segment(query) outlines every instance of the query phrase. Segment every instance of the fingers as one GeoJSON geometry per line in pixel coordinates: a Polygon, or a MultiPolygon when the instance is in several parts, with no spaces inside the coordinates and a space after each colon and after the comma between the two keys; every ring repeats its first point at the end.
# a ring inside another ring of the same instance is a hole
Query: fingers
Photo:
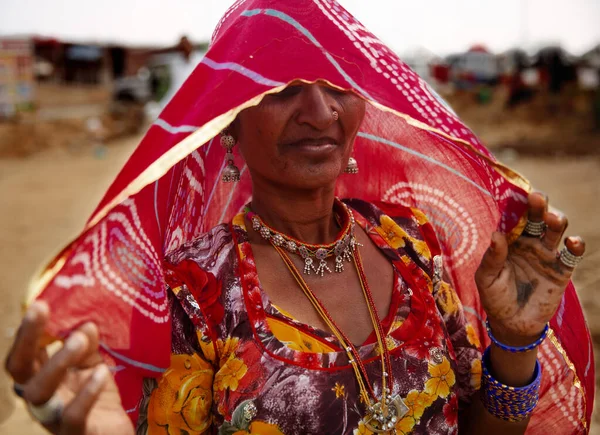
{"type": "Polygon", "coordinates": [[[486,252],[477,271],[475,277],[479,288],[488,288],[500,274],[504,268],[508,252],[508,244],[504,235],[500,233],[496,232],[492,234],[490,246],[486,252]]]}
{"type": "Polygon", "coordinates": [[[556,250],[558,247],[568,226],[568,219],[563,215],[557,212],[551,212],[546,214],[545,220],[547,228],[544,235],[542,238],[542,244],[548,249],[552,251],[556,250]]]}
{"type": "Polygon", "coordinates": [[[49,308],[44,302],[34,302],[28,309],[19,330],[11,351],[6,360],[5,366],[7,371],[16,383],[23,384],[27,382],[35,373],[37,369],[36,364],[38,362],[41,350],[40,347],[40,342],[45,330],[49,317],[49,308]]]}
{"type": "Polygon", "coordinates": [[[568,237],[565,241],[565,245],[569,251],[574,255],[580,257],[585,253],[585,242],[581,237],[577,236],[568,237]]]}
{"type": "Polygon", "coordinates": [[[97,327],[92,323],[87,323],[79,328],[79,331],[84,333],[87,337],[89,341],[88,350],[78,366],[80,368],[87,368],[95,366],[102,363],[103,361],[102,357],[99,352],[99,332],[97,327]]]}
{"type": "Polygon", "coordinates": [[[87,337],[82,333],[75,331],[66,341],[62,349],[55,354],[25,386],[24,397],[27,401],[36,406],[44,405],[54,394],[58,387],[63,381],[68,370],[77,364],[86,352],[88,343],[87,337]]]}
{"type": "Polygon", "coordinates": [[[61,434],[76,435],[85,433],[87,417],[107,383],[110,374],[106,365],[102,364],[95,369],[87,381],[75,397],[64,410],[61,419],[61,434]]]}
{"type": "Polygon", "coordinates": [[[45,364],[41,368],[29,381],[25,386],[24,393],[24,397],[27,401],[36,406],[45,404],[54,394],[64,380],[68,370],[72,368],[78,368],[89,359],[97,352],[97,331],[95,327],[86,326],[74,331],[65,342],[64,346],[45,364]]]}
{"type": "Polygon", "coordinates": [[[543,222],[547,209],[548,205],[548,201],[546,196],[540,192],[534,192],[529,195],[528,200],[528,219],[533,222],[543,222]]]}

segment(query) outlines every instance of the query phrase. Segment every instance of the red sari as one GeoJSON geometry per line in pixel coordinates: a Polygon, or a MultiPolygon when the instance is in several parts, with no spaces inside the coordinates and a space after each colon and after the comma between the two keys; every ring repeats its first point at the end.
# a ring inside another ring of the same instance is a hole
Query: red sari
{"type": "MultiPolygon", "coordinates": [[[[488,342],[482,322],[484,317],[473,276],[494,229],[516,238],[522,229],[529,185],[522,177],[497,162],[473,134],[425,82],[334,0],[248,0],[235,2],[216,28],[208,53],[154,124],[88,221],[80,236],[69,244],[32,284],[32,295],[48,301],[54,314],[51,333],[59,337],[86,320],[99,324],[103,348],[112,364],[119,367],[116,377],[121,384],[124,405],[136,419],[139,389],[144,377],[161,375],[170,365],[171,319],[165,280],[165,256],[219,224],[232,218],[251,197],[251,183],[241,158],[235,157],[242,170],[242,181],[236,185],[219,183],[225,153],[214,139],[244,108],[259,104],[264,95],[281,90],[288,83],[298,79],[311,82],[321,79],[336,87],[353,91],[367,101],[367,114],[356,140],[354,155],[363,169],[359,175],[340,177],[337,195],[413,206],[427,213],[440,241],[444,262],[468,317],[483,344],[488,342]]],[[[532,418],[528,433],[580,433],[588,428],[594,399],[594,364],[590,337],[574,288],[569,286],[552,324],[552,332],[539,351],[544,372],[540,404],[532,418]]]]}

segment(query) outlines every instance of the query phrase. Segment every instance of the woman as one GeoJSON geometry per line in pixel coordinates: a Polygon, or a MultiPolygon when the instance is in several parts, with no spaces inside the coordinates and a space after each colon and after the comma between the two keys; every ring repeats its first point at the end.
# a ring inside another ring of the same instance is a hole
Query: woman
{"type": "Polygon", "coordinates": [[[589,338],[569,278],[585,247],[580,238],[568,238],[564,250],[559,247],[567,222],[563,216],[547,212],[548,202],[541,194],[526,194],[527,184],[515,174],[497,164],[462,124],[403,63],[338,5],[329,1],[284,2],[258,0],[235,3],[216,30],[208,55],[150,131],[76,241],[59,255],[35,284],[42,302],[32,303],[6,365],[20,393],[34,416],[55,433],[286,433],[514,433],[581,432],[587,429],[593,386],[593,369],[585,368],[589,338]],[[50,358],[39,349],[46,336],[67,337],[64,347],[50,358]],[[233,150],[238,148],[246,165],[240,172],[233,150]],[[490,341],[494,342],[482,357],[480,340],[490,341]],[[362,199],[338,201],[335,194],[362,199]]]}

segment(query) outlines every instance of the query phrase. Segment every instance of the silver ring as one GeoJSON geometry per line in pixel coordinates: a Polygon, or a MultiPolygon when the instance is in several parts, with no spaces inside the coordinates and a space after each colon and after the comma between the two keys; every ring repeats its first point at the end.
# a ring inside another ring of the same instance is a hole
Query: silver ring
{"type": "Polygon", "coordinates": [[[559,260],[566,266],[571,268],[575,268],[581,261],[583,258],[583,256],[577,256],[573,254],[565,247],[563,248],[562,248],[558,256],[559,260]]]}
{"type": "Polygon", "coordinates": [[[64,402],[55,393],[45,404],[38,406],[32,405],[31,403],[27,403],[29,410],[33,417],[43,424],[47,425],[59,422],[61,418],[64,407],[64,402]]]}
{"type": "Polygon", "coordinates": [[[527,221],[527,222],[523,232],[525,235],[533,237],[540,237],[544,234],[546,227],[546,226],[545,222],[535,222],[528,220],[527,221]]]}
{"type": "Polygon", "coordinates": [[[339,113],[337,111],[333,111],[332,115],[335,122],[336,121],[339,119],[339,113]]]}

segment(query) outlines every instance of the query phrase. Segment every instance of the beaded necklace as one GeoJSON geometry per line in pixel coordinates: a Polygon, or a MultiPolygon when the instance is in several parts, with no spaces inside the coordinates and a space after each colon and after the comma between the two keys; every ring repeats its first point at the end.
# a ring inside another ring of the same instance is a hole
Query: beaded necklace
{"type": "Polygon", "coordinates": [[[341,219],[341,225],[342,229],[334,242],[321,245],[309,244],[277,231],[266,224],[258,215],[246,207],[246,215],[251,222],[253,229],[274,246],[284,248],[290,253],[300,255],[304,262],[304,274],[309,275],[313,272],[317,275],[323,277],[326,272],[331,273],[332,271],[327,262],[328,258],[335,257],[335,272],[340,273],[344,271],[344,261],[351,262],[353,253],[357,246],[357,242],[354,235],[355,221],[353,216],[342,202],[336,199],[334,206],[338,215],[341,219]],[[318,259],[318,266],[314,265],[318,259]]]}
{"type": "MultiPolygon", "coordinates": [[[[275,243],[275,239],[279,234],[286,242],[292,240],[298,245],[303,246],[307,245],[268,227],[269,237],[265,237],[262,233],[262,229],[266,227],[262,222],[260,228],[256,225],[255,230],[260,231],[262,236],[271,243],[282,259],[296,281],[317,312],[338,340],[347,354],[359,386],[361,400],[367,407],[367,414],[362,421],[366,428],[374,433],[389,433],[393,431],[398,420],[408,412],[408,408],[399,395],[393,395],[390,388],[393,384],[390,355],[381,321],[376,309],[370,288],[367,281],[361,256],[353,231],[355,223],[351,211],[340,201],[336,200],[336,204],[342,204],[341,208],[345,213],[341,217],[343,222],[349,223],[351,230],[347,230],[348,225],[344,225],[336,241],[328,245],[308,245],[314,252],[329,246],[335,247],[340,240],[351,235],[352,242],[348,244],[349,251],[348,255],[358,274],[362,292],[366,302],[379,346],[382,371],[382,381],[381,394],[379,399],[369,381],[367,372],[357,349],[338,326],[322,303],[310,288],[287,252],[297,253],[287,248],[284,243],[275,243]]],[[[254,222],[258,215],[248,211],[246,216],[254,222]]],[[[305,261],[305,273],[309,275],[306,271],[306,256],[305,261]]]]}

